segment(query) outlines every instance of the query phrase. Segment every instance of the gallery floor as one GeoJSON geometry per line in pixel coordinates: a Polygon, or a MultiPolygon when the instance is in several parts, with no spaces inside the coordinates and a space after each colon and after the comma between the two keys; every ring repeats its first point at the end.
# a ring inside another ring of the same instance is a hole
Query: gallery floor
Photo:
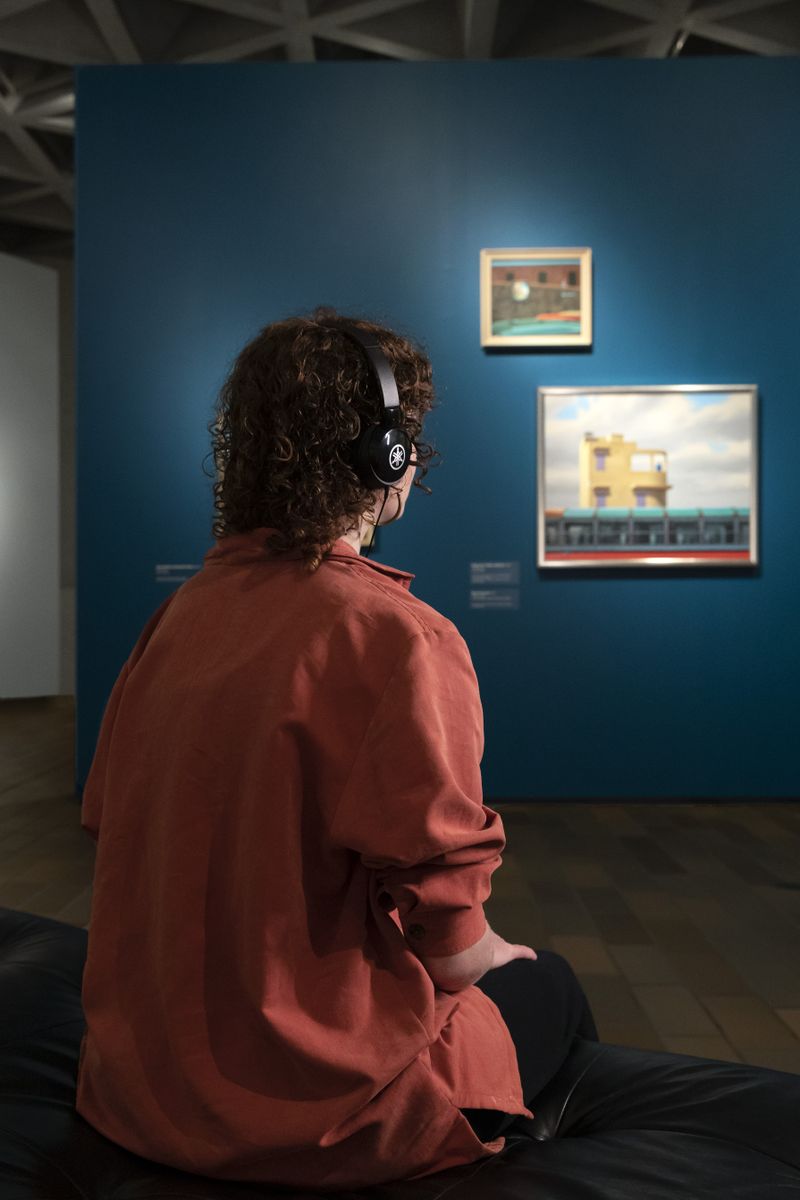
{"type": "MultiPolygon", "coordinates": [[[[800,802],[731,804],[539,803],[491,803],[502,814],[508,844],[485,910],[492,927],[509,941],[555,950],[569,959],[589,996],[602,1041],[753,1063],[800,1074],[800,802]]],[[[74,793],[74,698],[64,697],[0,702],[0,905],[54,917],[82,927],[89,921],[95,844],[80,827],[80,804],[74,793]]]]}

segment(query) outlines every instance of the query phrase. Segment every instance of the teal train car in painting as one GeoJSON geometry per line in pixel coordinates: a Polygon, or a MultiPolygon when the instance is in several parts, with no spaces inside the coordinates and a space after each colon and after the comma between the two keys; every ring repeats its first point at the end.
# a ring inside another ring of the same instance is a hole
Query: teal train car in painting
{"type": "Polygon", "coordinates": [[[748,561],[750,557],[750,507],[668,508],[580,508],[546,509],[544,516],[545,559],[553,561],[574,557],[613,560],[663,556],[673,558],[687,557],[711,560],[748,561]]]}

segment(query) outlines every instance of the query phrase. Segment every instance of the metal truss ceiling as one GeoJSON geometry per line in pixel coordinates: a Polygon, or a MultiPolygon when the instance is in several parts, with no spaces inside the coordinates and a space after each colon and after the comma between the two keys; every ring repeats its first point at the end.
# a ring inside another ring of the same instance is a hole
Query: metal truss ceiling
{"type": "Polygon", "coordinates": [[[74,198],[73,175],[74,111],[73,65],[91,64],[190,63],[249,61],[309,62],[352,59],[422,61],[604,56],[669,57],[705,54],[795,55],[800,53],[800,0],[533,0],[155,0],[0,0],[0,251],[54,264],[72,257],[74,198]]]}

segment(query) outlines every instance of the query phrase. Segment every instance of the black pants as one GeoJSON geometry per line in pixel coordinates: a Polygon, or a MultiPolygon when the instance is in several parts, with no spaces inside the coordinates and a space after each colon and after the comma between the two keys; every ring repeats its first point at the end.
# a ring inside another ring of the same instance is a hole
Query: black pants
{"type": "MultiPolygon", "coordinates": [[[[569,962],[562,956],[552,951],[537,949],[537,959],[517,959],[487,972],[476,985],[494,1001],[506,1022],[515,1045],[525,1105],[535,1111],[534,1098],[554,1076],[566,1058],[575,1035],[598,1042],[598,1034],[587,998],[569,962]]],[[[496,1109],[461,1109],[482,1141],[491,1140],[501,1134],[516,1118],[496,1109]]]]}

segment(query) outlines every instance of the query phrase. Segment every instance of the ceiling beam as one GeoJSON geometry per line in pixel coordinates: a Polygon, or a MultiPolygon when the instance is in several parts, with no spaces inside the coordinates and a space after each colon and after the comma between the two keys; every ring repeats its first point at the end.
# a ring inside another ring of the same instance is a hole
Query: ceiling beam
{"type": "Polygon", "coordinates": [[[63,134],[74,137],[75,127],[75,118],[73,114],[61,116],[55,115],[33,115],[23,118],[18,118],[21,124],[28,128],[45,130],[63,134]]]}
{"type": "MultiPolygon", "coordinates": [[[[361,0],[338,9],[333,13],[308,15],[307,0],[282,0],[282,15],[262,11],[259,18],[271,24],[270,32],[246,37],[236,42],[180,57],[176,61],[189,63],[231,61],[285,44],[291,55],[290,43],[295,43],[299,61],[310,61],[314,36],[401,59],[412,60],[441,60],[443,56],[376,35],[350,29],[350,23],[367,20],[424,3],[430,0],[361,0]]],[[[232,15],[254,17],[250,0],[191,0],[191,2],[232,15]]],[[[481,5],[492,4],[495,0],[476,0],[481,5]]]]}
{"type": "Polygon", "coordinates": [[[74,112],[75,97],[74,86],[71,82],[67,87],[61,84],[53,88],[50,93],[35,95],[27,93],[19,97],[13,114],[18,118],[30,115],[60,115],[74,112]]]}
{"type": "Polygon", "coordinates": [[[500,0],[461,0],[464,55],[465,59],[491,59],[498,9],[500,0]]]}
{"type": "Polygon", "coordinates": [[[332,22],[324,27],[317,27],[321,37],[341,44],[353,46],[400,60],[411,61],[442,61],[445,56],[422,48],[401,43],[375,35],[363,34],[332,22]]]}
{"type": "Polygon", "coordinates": [[[729,26],[690,17],[684,23],[684,28],[698,36],[759,55],[770,56],[797,55],[800,51],[800,37],[791,44],[734,29],[729,26]]]}
{"type": "Polygon", "coordinates": [[[120,64],[142,64],[142,58],[125,24],[114,0],[83,0],[95,21],[101,34],[117,60],[120,64]]]}
{"type": "Polygon", "coordinates": [[[74,208],[73,187],[73,180],[59,170],[32,135],[17,122],[13,114],[14,103],[0,97],[0,134],[4,134],[15,146],[36,171],[38,177],[70,208],[74,208]]]}
{"type": "MultiPolygon", "coordinates": [[[[228,15],[241,17],[264,23],[273,27],[286,28],[286,19],[282,12],[266,8],[261,0],[179,0],[179,2],[221,12],[228,15]]],[[[368,19],[424,2],[429,0],[361,0],[339,8],[334,14],[328,14],[328,19],[332,19],[341,24],[368,19]]],[[[311,17],[310,21],[314,23],[326,17],[311,17]]]]}
{"type": "Polygon", "coordinates": [[[313,38],[309,30],[309,17],[308,0],[282,0],[283,13],[286,24],[286,46],[288,60],[294,62],[313,62],[316,58],[313,38]]]}
{"type": "MultiPolygon", "coordinates": [[[[444,56],[415,45],[399,42],[390,37],[384,37],[379,33],[369,33],[352,29],[352,24],[387,15],[394,12],[427,4],[430,0],[361,0],[338,9],[334,13],[322,14],[313,17],[309,23],[312,34],[316,34],[328,40],[405,60],[417,61],[421,60],[440,61],[444,56]]],[[[478,0],[483,7],[490,7],[494,0],[478,0]]]]}
{"type": "Polygon", "coordinates": [[[266,34],[245,38],[237,42],[186,55],[180,55],[169,60],[178,63],[205,63],[234,61],[262,51],[286,44],[287,40],[286,29],[266,34]]]}
{"type": "Polygon", "coordinates": [[[723,20],[729,17],[748,14],[763,8],[776,6],[781,0],[722,0],[718,3],[705,4],[702,8],[696,9],[691,14],[692,18],[702,21],[712,21],[723,20]]]}
{"type": "Polygon", "coordinates": [[[650,28],[646,43],[643,49],[643,57],[650,58],[666,58],[669,54],[672,47],[681,34],[683,26],[682,22],[689,8],[690,0],[665,0],[660,18],[650,28]]]}
{"type": "Polygon", "coordinates": [[[16,105],[12,110],[13,115],[18,123],[29,128],[36,128],[74,135],[75,121],[75,98],[74,85],[70,84],[66,89],[63,83],[48,92],[42,92],[39,96],[28,94],[16,98],[16,105]]]}
{"type": "MultiPolygon", "coordinates": [[[[375,35],[356,32],[348,27],[342,27],[332,18],[312,18],[308,24],[309,31],[327,40],[363,49],[399,60],[416,61],[442,61],[444,56],[422,48],[401,43],[375,35]]],[[[238,42],[204,51],[183,56],[174,61],[188,63],[233,61],[287,43],[289,33],[285,30],[246,38],[238,42]]]]}

